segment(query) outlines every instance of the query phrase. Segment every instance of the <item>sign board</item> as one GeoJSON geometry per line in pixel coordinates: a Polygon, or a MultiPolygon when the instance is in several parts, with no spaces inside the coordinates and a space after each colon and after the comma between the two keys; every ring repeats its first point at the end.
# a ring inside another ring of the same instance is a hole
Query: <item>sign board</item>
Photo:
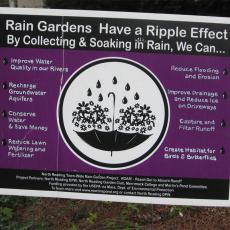
{"type": "Polygon", "coordinates": [[[229,206],[230,144],[230,18],[115,12],[15,9],[1,8],[0,13],[0,57],[2,61],[0,65],[1,130],[0,163],[0,193],[4,194],[118,201],[169,204],[229,206]]]}

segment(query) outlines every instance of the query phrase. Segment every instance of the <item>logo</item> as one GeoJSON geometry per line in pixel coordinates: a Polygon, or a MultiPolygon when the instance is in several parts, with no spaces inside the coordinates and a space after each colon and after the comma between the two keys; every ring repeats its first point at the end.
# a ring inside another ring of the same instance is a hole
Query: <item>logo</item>
{"type": "Polygon", "coordinates": [[[169,117],[169,109],[167,97],[162,85],[155,75],[142,65],[129,59],[115,58],[105,58],[96,60],[87,64],[75,72],[66,83],[62,91],[59,99],[57,112],[59,129],[65,142],[71,151],[78,157],[84,161],[96,167],[110,169],[122,169],[132,167],[142,162],[148,158],[157,150],[164,138],[168,127],[169,117]]]}

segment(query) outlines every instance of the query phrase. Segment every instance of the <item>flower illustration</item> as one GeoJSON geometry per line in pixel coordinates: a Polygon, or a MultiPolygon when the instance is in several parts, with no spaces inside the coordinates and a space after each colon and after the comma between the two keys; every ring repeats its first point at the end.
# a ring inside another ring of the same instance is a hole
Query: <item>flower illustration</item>
{"type": "Polygon", "coordinates": [[[146,132],[146,128],[144,127],[143,126],[140,130],[140,133],[145,133],[146,132]]]}
{"type": "Polygon", "coordinates": [[[127,108],[126,111],[128,114],[134,114],[135,111],[133,107],[132,108],[131,106],[127,108]]]}
{"type": "Polygon", "coordinates": [[[72,114],[72,116],[76,116],[77,114],[77,112],[75,110],[72,114]]]}
{"type": "Polygon", "coordinates": [[[85,118],[83,118],[81,122],[83,123],[87,123],[87,119],[85,118]]]}
{"type": "Polygon", "coordinates": [[[116,121],[115,122],[116,124],[120,122],[120,119],[118,118],[114,120],[116,121]]]}
{"type": "Polygon", "coordinates": [[[156,118],[153,114],[150,118],[151,120],[155,120],[156,118]]]}
{"type": "Polygon", "coordinates": [[[88,123],[91,124],[95,123],[94,122],[94,120],[92,116],[88,119],[88,123]]]}
{"type": "Polygon", "coordinates": [[[140,124],[140,119],[137,118],[139,117],[135,117],[135,118],[132,123],[132,125],[137,126],[140,124]]]}
{"type": "MultiPolygon", "coordinates": [[[[113,149],[115,145],[121,144],[132,137],[136,142],[133,141],[130,145],[139,144],[139,140],[135,140],[141,136],[140,141],[147,139],[152,133],[155,123],[154,122],[156,118],[152,112],[152,108],[147,104],[143,104],[137,103],[139,99],[139,95],[134,97],[135,103],[130,105],[130,97],[121,96],[123,99],[121,100],[122,106],[119,108],[115,107],[120,103],[115,103],[116,99],[116,95],[114,92],[110,92],[106,95],[103,95],[103,91],[96,95],[99,96],[92,101],[92,97],[87,101],[80,101],[77,105],[76,109],[72,111],[72,123],[75,127],[74,132],[81,132],[81,137],[85,138],[90,144],[94,142],[93,138],[98,138],[95,142],[104,137],[104,142],[110,142],[111,148],[113,149]],[[113,98],[113,104],[108,103],[109,107],[105,107],[104,103],[108,97],[113,98]],[[117,114],[118,110],[120,112],[117,114]],[[114,141],[116,142],[114,145],[114,141]]],[[[90,92],[87,92],[87,95],[91,97],[90,92]]],[[[102,87],[98,85],[98,90],[102,87]]],[[[130,88],[126,91],[132,91],[130,88]]]]}
{"type": "Polygon", "coordinates": [[[112,122],[112,119],[111,118],[107,118],[107,122],[110,122],[108,123],[112,122]]]}
{"type": "Polygon", "coordinates": [[[80,127],[82,131],[86,131],[87,129],[86,125],[82,124],[81,127],[80,127]]]}
{"type": "Polygon", "coordinates": [[[95,107],[94,105],[93,111],[98,112],[102,112],[103,111],[100,105],[96,105],[95,107]]]}
{"type": "Polygon", "coordinates": [[[126,125],[128,123],[126,121],[122,121],[122,125],[126,125]]]}
{"type": "Polygon", "coordinates": [[[83,101],[82,103],[78,103],[77,111],[78,110],[81,112],[88,112],[86,111],[90,110],[89,105],[90,104],[86,103],[83,101]]]}
{"type": "Polygon", "coordinates": [[[105,122],[106,118],[106,115],[104,114],[100,115],[99,116],[97,121],[102,123],[100,124],[106,124],[106,120],[105,122]]]}
{"type": "Polygon", "coordinates": [[[140,106],[140,109],[137,111],[139,112],[141,116],[147,116],[145,115],[150,116],[148,115],[153,112],[150,110],[150,106],[147,106],[145,103],[144,106],[140,106]]]}
{"type": "MultiPolygon", "coordinates": [[[[130,106],[123,110],[122,111],[120,110],[121,115],[120,116],[121,124],[123,125],[125,130],[127,130],[127,131],[131,129],[131,130],[142,133],[142,134],[146,132],[148,126],[152,126],[152,128],[155,126],[154,121],[155,117],[152,113],[150,106],[145,105],[147,104],[141,105],[138,103],[137,102],[134,106],[130,106]],[[129,128],[126,129],[126,127],[131,127],[129,128]]],[[[116,122],[116,120],[115,119],[115,124],[116,122]]],[[[119,122],[117,122],[118,124],[120,121],[119,122]]]]}
{"type": "Polygon", "coordinates": [[[152,126],[148,126],[148,130],[151,131],[152,130],[152,126]]]}
{"type": "MultiPolygon", "coordinates": [[[[155,123],[154,122],[156,118],[154,114],[154,98],[150,101],[146,96],[146,98],[139,95],[139,91],[128,82],[122,87],[123,81],[117,81],[115,75],[113,80],[111,78],[111,84],[103,84],[97,78],[97,83],[95,82],[96,87],[86,85],[86,94],[79,95],[83,100],[80,101],[78,96],[76,95],[77,100],[75,105],[71,105],[73,109],[69,112],[71,117],[69,121],[69,116],[66,117],[72,126],[73,135],[77,135],[87,144],[95,148],[96,153],[96,149],[103,150],[111,152],[107,155],[112,158],[116,151],[128,150],[146,141],[151,135],[155,135],[154,130],[155,123]],[[118,90],[114,87],[115,83],[121,89],[118,90]],[[146,99],[146,103],[141,102],[146,99]]],[[[158,134],[158,130],[156,130],[156,135],[158,134]]]]}
{"type": "Polygon", "coordinates": [[[123,126],[121,124],[118,128],[119,130],[123,130],[123,126]]]}

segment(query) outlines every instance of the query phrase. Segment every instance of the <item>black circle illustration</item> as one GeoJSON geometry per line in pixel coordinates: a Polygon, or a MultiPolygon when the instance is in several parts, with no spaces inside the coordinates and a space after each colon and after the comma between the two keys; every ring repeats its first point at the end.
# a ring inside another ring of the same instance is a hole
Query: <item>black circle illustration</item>
{"type": "Polygon", "coordinates": [[[128,59],[118,58],[106,58],[99,59],[87,64],[73,74],[64,86],[59,99],[57,114],[59,127],[60,131],[65,142],[72,152],[86,162],[97,167],[109,169],[119,169],[128,168],[140,163],[152,155],[162,142],[168,128],[169,116],[169,109],[167,97],[162,85],[156,77],[150,71],[140,64],[128,59]]]}

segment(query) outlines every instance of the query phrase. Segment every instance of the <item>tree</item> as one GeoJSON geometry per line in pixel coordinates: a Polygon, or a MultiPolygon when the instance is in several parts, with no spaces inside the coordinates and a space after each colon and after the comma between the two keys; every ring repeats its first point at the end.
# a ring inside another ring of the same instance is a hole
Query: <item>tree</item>
{"type": "Polygon", "coordinates": [[[72,9],[99,10],[128,11],[145,12],[183,14],[201,15],[224,16],[230,16],[230,0],[108,0],[67,0],[46,0],[46,4],[49,8],[72,9]]]}

